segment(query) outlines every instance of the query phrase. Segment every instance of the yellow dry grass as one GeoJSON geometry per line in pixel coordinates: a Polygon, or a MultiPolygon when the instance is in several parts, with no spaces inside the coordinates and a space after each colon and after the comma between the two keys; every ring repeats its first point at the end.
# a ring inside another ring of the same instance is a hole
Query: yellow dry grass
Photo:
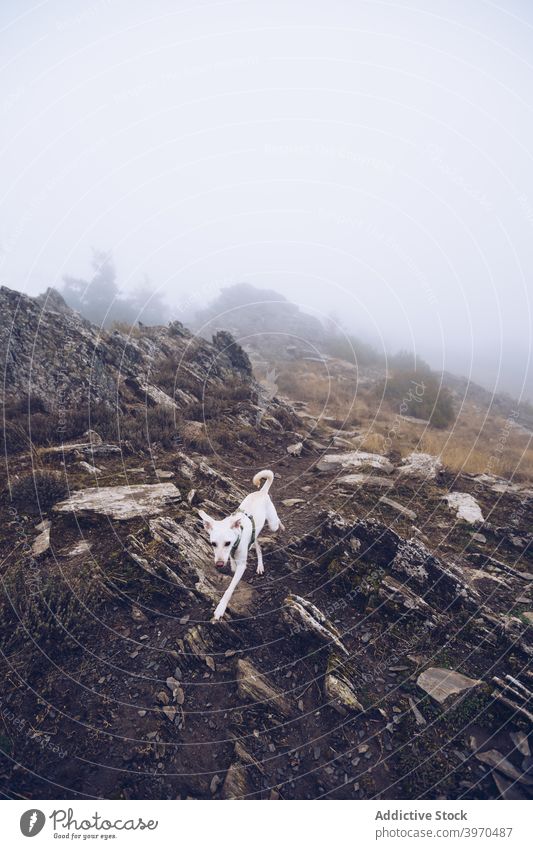
{"type": "Polygon", "coordinates": [[[521,431],[500,415],[486,415],[468,402],[464,403],[453,426],[445,430],[439,430],[406,420],[379,396],[375,386],[365,386],[350,377],[349,370],[333,371],[320,363],[293,362],[289,364],[278,363],[277,384],[280,393],[294,400],[306,402],[308,412],[316,416],[330,416],[342,423],[345,429],[356,427],[361,432],[356,444],[362,450],[380,453],[399,452],[403,457],[415,450],[439,456],[446,467],[452,471],[474,474],[488,473],[517,481],[533,481],[533,440],[531,435],[521,431]]]}

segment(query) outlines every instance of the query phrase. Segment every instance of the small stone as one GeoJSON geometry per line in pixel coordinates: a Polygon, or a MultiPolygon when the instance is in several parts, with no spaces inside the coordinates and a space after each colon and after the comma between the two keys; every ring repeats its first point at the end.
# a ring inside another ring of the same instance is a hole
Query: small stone
{"type": "Polygon", "coordinates": [[[163,711],[169,720],[169,721],[173,722],[174,719],[176,715],[176,708],[171,706],[163,706],[163,711]]]}
{"type": "Polygon", "coordinates": [[[210,791],[213,796],[216,792],[217,792],[218,788],[222,782],[222,781],[221,777],[217,774],[215,774],[212,779],[210,783],[210,791]]]}
{"type": "Polygon", "coordinates": [[[41,533],[37,536],[32,545],[31,551],[34,556],[38,556],[45,553],[50,547],[50,528],[48,527],[41,531],[41,533]]]}
{"type": "Polygon", "coordinates": [[[522,755],[528,758],[531,754],[528,738],[526,734],[520,730],[516,732],[511,732],[510,737],[514,745],[522,755]]]}
{"type": "Polygon", "coordinates": [[[482,543],[482,544],[487,542],[487,539],[485,535],[481,533],[473,533],[472,535],[472,539],[477,542],[482,543]]]}
{"type": "Polygon", "coordinates": [[[173,677],[168,677],[166,680],[167,687],[171,690],[174,700],[179,704],[183,704],[184,700],[184,696],[183,691],[177,679],[173,677]]]}
{"type": "Polygon", "coordinates": [[[286,450],[289,455],[296,457],[300,457],[303,449],[303,444],[301,441],[296,443],[289,445],[286,450]]]}

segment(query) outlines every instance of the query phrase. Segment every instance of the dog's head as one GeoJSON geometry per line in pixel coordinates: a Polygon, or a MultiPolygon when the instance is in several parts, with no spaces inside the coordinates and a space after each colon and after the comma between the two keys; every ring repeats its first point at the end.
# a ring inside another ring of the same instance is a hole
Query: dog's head
{"type": "Polygon", "coordinates": [[[214,520],[207,514],[200,509],[199,514],[202,519],[205,529],[209,536],[210,543],[213,549],[215,564],[218,569],[223,569],[229,560],[231,550],[234,544],[238,539],[242,530],[242,526],[240,517],[231,516],[219,521],[214,520]]]}

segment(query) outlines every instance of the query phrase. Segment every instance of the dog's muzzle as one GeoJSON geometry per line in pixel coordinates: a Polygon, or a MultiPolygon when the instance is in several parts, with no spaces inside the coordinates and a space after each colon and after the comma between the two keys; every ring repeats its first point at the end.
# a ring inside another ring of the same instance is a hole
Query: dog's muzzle
{"type": "Polygon", "coordinates": [[[215,564],[216,568],[219,569],[223,569],[225,565],[226,564],[222,561],[216,561],[215,564]]]}

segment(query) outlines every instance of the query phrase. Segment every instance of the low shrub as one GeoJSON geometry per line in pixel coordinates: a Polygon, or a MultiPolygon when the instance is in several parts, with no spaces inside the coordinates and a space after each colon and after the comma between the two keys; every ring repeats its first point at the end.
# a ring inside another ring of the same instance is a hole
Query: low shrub
{"type": "Polygon", "coordinates": [[[451,394],[448,389],[440,384],[436,376],[424,370],[403,370],[397,372],[378,387],[378,395],[384,394],[385,399],[402,415],[429,421],[434,428],[446,428],[455,421],[455,413],[451,394]]]}
{"type": "Polygon", "coordinates": [[[68,496],[68,488],[62,476],[52,472],[35,470],[32,474],[28,474],[13,482],[11,486],[11,499],[23,512],[32,513],[39,513],[46,510],[54,504],[68,496]]]}

